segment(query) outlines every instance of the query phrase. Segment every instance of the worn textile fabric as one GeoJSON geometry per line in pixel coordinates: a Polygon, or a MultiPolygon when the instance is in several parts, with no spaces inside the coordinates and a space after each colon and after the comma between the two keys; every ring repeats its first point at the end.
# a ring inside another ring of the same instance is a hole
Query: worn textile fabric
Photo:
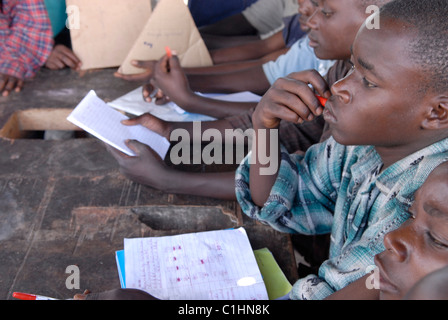
{"type": "Polygon", "coordinates": [[[22,80],[28,78],[33,77],[38,69],[45,63],[51,52],[53,47],[53,35],[51,26],[45,6],[44,1],[40,0],[3,0],[2,12],[0,14],[0,50],[1,54],[0,69],[0,73],[10,75],[22,80]]]}

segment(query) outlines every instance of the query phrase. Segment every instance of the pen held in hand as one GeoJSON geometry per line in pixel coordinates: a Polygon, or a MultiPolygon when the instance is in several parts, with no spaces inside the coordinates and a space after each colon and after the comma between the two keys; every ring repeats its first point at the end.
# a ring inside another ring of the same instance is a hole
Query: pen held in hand
{"type": "Polygon", "coordinates": [[[166,65],[166,73],[169,73],[170,71],[170,66],[169,61],[172,57],[172,53],[171,49],[167,46],[165,48],[166,54],[168,58],[166,65]]]}
{"type": "Polygon", "coordinates": [[[319,101],[322,106],[325,107],[325,105],[328,100],[328,99],[322,97],[318,95],[316,95],[316,97],[319,101]]]}

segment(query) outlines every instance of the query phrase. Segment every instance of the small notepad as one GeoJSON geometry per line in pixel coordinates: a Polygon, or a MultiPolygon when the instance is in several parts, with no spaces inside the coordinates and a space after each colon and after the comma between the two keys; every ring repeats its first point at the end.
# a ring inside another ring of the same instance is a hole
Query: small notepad
{"type": "Polygon", "coordinates": [[[67,120],[96,137],[114,147],[124,153],[130,156],[135,156],[134,152],[128,148],[125,142],[127,140],[136,140],[151,147],[163,160],[168,152],[170,144],[167,139],[152,131],[140,125],[132,126],[123,125],[121,121],[129,118],[128,117],[109,106],[91,90],[88,94],[79,104],[68,117],[67,120]]]}

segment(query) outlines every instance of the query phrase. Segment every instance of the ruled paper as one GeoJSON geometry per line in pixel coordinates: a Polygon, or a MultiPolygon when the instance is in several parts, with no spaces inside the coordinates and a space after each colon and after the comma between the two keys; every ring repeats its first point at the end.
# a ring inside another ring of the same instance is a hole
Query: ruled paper
{"type": "Polygon", "coordinates": [[[135,156],[135,153],[125,145],[125,140],[136,140],[151,147],[163,160],[168,152],[170,144],[167,139],[148,129],[140,125],[134,126],[125,126],[120,122],[128,117],[109,106],[91,90],[88,94],[78,105],[69,116],[67,120],[101,140],[130,156],[135,156]]]}

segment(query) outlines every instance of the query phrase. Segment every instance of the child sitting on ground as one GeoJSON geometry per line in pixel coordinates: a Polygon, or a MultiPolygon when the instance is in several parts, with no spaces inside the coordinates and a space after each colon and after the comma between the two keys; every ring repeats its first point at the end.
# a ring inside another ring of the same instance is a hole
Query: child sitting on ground
{"type": "MultiPolygon", "coordinates": [[[[395,0],[386,4],[376,16],[381,18],[381,28],[368,28],[366,23],[360,30],[352,47],[353,70],[347,77],[332,86],[332,95],[324,109],[310,103],[310,94],[306,87],[293,81],[310,82],[302,76],[278,80],[263,98],[252,117],[257,139],[265,131],[277,130],[281,119],[293,122],[323,113],[332,135],[326,142],[311,147],[304,156],[290,155],[275,140],[266,142],[266,150],[249,155],[237,171],[236,184],[237,198],[245,214],[284,232],[311,234],[331,233],[330,258],[321,265],[318,275],[311,275],[296,282],[291,293],[291,299],[323,299],[362,277],[376,254],[384,251],[383,239],[385,234],[397,228],[409,218],[408,210],[413,200],[415,191],[422,185],[431,171],[447,159],[448,153],[448,56],[446,49],[448,45],[447,26],[448,3],[444,1],[395,0]],[[274,172],[263,172],[272,164],[262,164],[258,157],[264,154],[279,155],[280,166],[274,172]]],[[[325,11],[328,1],[319,1],[325,11]]]]}

